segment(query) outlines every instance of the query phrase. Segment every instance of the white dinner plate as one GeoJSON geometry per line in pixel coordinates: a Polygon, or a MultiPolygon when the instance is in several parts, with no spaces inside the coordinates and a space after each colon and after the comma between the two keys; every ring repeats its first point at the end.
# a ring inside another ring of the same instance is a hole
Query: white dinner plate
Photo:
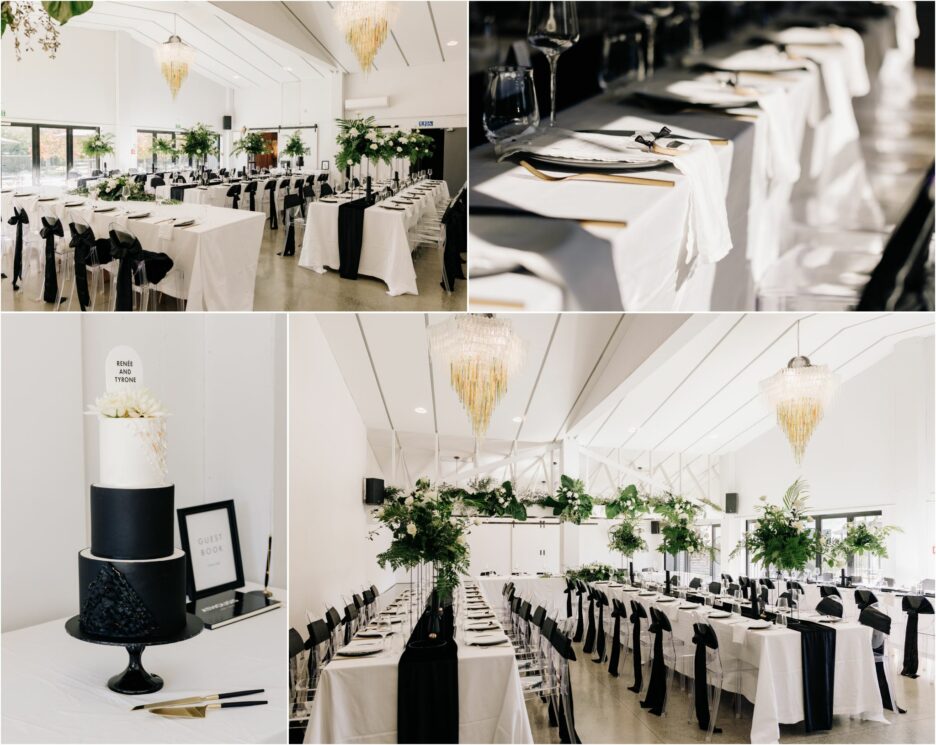
{"type": "Polygon", "coordinates": [[[673,602],[675,602],[676,598],[666,597],[668,598],[661,598],[657,601],[660,603],[673,602]]]}
{"type": "Polygon", "coordinates": [[[84,200],[79,200],[81,201],[77,201],[67,202],[63,205],[67,208],[75,207],[80,206],[84,204],[84,200]]]}
{"type": "Polygon", "coordinates": [[[714,611],[708,614],[708,618],[720,619],[724,618],[728,618],[732,615],[730,613],[722,611],[714,611]]]}
{"type": "Polygon", "coordinates": [[[466,630],[473,631],[489,631],[494,630],[499,628],[496,624],[492,623],[484,625],[466,625],[466,630]]]}
{"type": "Polygon", "coordinates": [[[188,219],[178,220],[174,222],[173,226],[178,228],[190,226],[197,224],[194,218],[186,218],[188,219]]]}
{"type": "Polygon", "coordinates": [[[352,648],[346,647],[338,651],[336,654],[343,657],[362,657],[376,654],[382,651],[382,646],[371,646],[365,647],[352,648]]]}
{"type": "Polygon", "coordinates": [[[54,201],[58,199],[57,197],[47,196],[45,197],[39,197],[37,201],[42,202],[54,201]]]}
{"type": "Polygon", "coordinates": [[[139,212],[136,212],[128,214],[128,219],[139,219],[150,216],[151,212],[149,211],[143,211],[139,212]]]}
{"type": "Polygon", "coordinates": [[[102,207],[95,207],[93,211],[96,213],[105,213],[113,211],[116,208],[113,206],[106,206],[102,207]]]}
{"type": "Polygon", "coordinates": [[[771,628],[771,623],[764,621],[766,622],[761,622],[753,623],[748,626],[748,630],[765,630],[771,628]]]}
{"type": "Polygon", "coordinates": [[[502,633],[496,634],[480,634],[476,636],[467,643],[471,646],[493,646],[503,644],[509,641],[507,636],[502,633]]]}

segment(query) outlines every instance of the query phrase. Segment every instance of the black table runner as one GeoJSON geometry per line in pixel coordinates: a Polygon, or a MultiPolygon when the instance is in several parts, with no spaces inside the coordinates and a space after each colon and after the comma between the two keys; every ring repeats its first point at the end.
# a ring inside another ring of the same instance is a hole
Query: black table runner
{"type": "Polygon", "coordinates": [[[184,194],[185,190],[195,188],[199,185],[195,183],[190,184],[172,185],[170,188],[170,198],[175,201],[184,201],[184,194]]]}
{"type": "Polygon", "coordinates": [[[790,619],[788,627],[801,633],[804,719],[806,732],[832,729],[833,720],[834,679],[836,635],[834,629],[822,624],[804,620],[790,619]]]}
{"type": "Polygon", "coordinates": [[[363,235],[364,212],[368,205],[366,198],[362,198],[340,204],[338,208],[338,237],[340,264],[339,273],[342,278],[357,280],[363,235]]]}

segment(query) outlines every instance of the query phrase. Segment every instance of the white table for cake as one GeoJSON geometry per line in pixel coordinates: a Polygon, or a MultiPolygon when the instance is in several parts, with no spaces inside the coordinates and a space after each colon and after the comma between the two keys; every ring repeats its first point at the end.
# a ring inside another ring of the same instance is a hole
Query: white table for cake
{"type": "MultiPolygon", "coordinates": [[[[152,695],[124,696],[107,689],[107,679],[121,670],[128,660],[125,648],[86,644],[67,635],[62,619],[2,634],[3,683],[0,698],[0,738],[5,742],[52,742],[135,743],[208,742],[282,743],[287,741],[288,699],[287,657],[284,644],[285,606],[213,631],[205,629],[199,636],[179,644],[148,647],[143,654],[143,667],[165,680],[163,689],[152,695]],[[265,693],[251,698],[268,700],[265,706],[209,711],[205,719],[172,719],[130,709],[135,705],[190,696],[259,688],[265,689],[265,693]]],[[[274,596],[285,601],[285,590],[274,590],[274,596]]],[[[248,583],[247,590],[259,588],[248,583]]]]}

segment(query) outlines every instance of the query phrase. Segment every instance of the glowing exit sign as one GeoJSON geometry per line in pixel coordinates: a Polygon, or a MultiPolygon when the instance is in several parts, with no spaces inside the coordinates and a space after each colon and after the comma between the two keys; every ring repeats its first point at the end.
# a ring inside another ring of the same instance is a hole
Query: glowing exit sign
{"type": "Polygon", "coordinates": [[[427,120],[425,121],[419,121],[418,124],[419,127],[432,127],[434,123],[432,120],[427,120]]]}

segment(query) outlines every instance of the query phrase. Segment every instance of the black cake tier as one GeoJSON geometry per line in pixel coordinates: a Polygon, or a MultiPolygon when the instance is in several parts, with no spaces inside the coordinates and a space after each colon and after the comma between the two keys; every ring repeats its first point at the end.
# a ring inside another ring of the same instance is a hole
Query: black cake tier
{"type": "Polygon", "coordinates": [[[179,549],[167,557],[154,560],[129,561],[115,560],[95,556],[89,548],[79,552],[80,612],[80,624],[83,632],[107,639],[157,639],[174,635],[186,625],[185,554],[179,549]]]}
{"type": "Polygon", "coordinates": [[[100,558],[133,560],[169,557],[174,551],[174,489],[173,485],[150,488],[122,488],[91,485],[91,553],[100,558]]]}

